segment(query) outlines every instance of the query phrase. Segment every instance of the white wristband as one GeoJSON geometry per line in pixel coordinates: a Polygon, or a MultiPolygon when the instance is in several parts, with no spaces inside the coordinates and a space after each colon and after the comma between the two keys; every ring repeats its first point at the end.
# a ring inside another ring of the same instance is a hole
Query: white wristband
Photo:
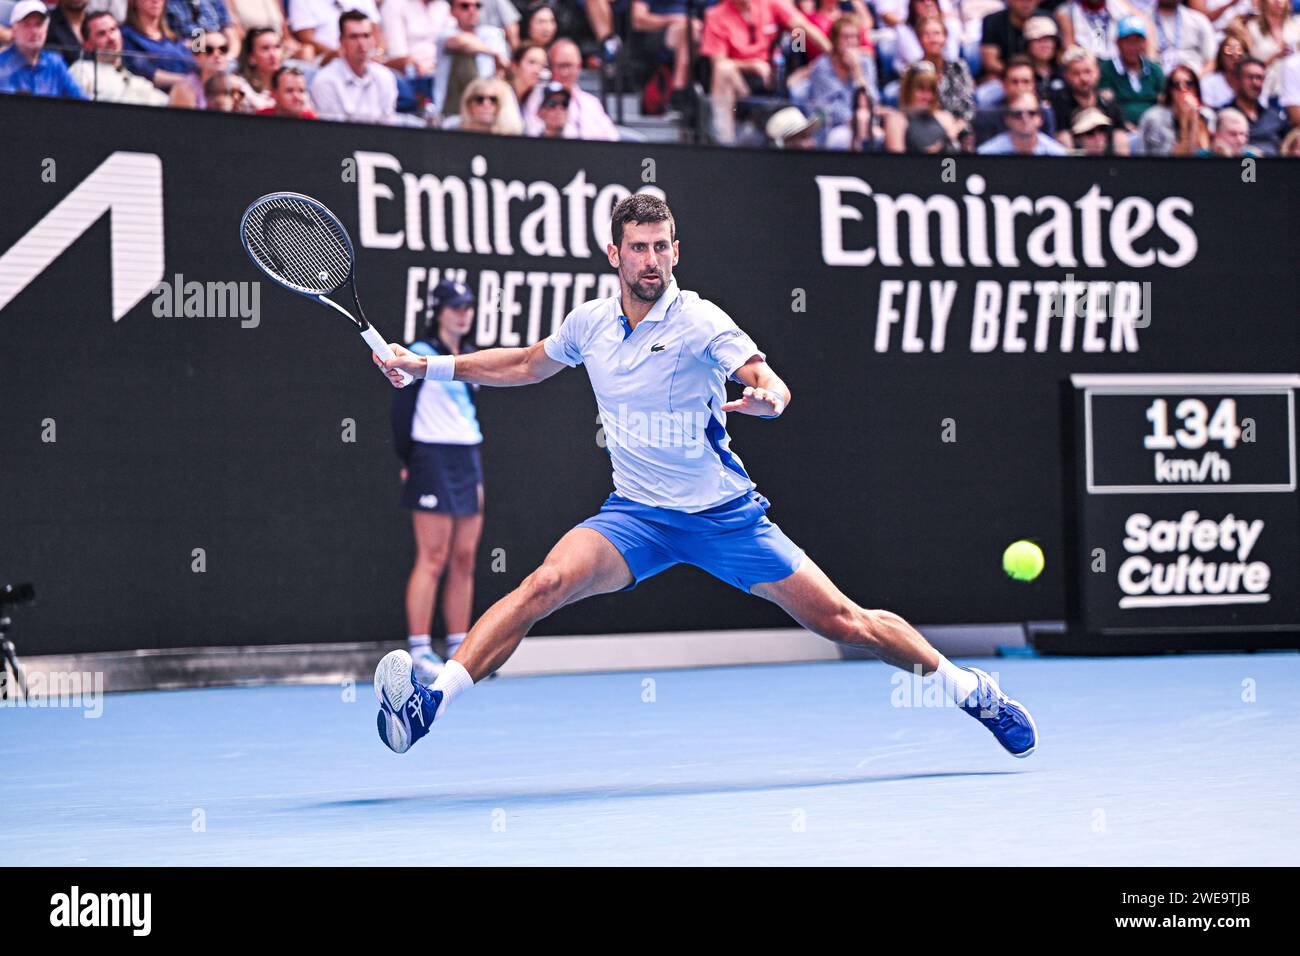
{"type": "Polygon", "coordinates": [[[426,356],[426,366],[424,378],[428,380],[443,381],[450,381],[454,379],[455,365],[455,356],[445,355],[447,356],[426,356]]]}

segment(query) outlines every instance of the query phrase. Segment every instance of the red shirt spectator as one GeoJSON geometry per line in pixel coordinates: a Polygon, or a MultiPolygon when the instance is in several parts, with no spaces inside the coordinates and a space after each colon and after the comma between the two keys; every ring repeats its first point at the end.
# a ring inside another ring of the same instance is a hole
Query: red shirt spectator
{"type": "Polygon", "coordinates": [[[705,11],[703,36],[700,49],[701,55],[712,58],[723,57],[735,60],[768,60],[771,46],[780,33],[796,25],[798,15],[789,0],[723,0],[705,11]],[[744,13],[747,6],[751,19],[745,19],[744,13]]]}

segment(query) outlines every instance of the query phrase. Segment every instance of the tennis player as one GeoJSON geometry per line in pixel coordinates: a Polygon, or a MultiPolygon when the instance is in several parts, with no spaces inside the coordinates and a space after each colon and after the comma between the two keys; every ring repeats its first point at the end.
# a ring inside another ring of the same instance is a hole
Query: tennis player
{"type": "MultiPolygon", "coordinates": [[[[419,681],[433,683],[442,665],[433,652],[429,633],[433,610],[442,584],[441,607],[446,633],[446,654],[453,657],[468,629],[472,608],[474,566],[482,529],[483,479],[480,451],[482,439],[473,395],[478,386],[459,381],[415,380],[412,386],[395,394],[392,417],[395,446],[402,463],[402,506],[411,510],[417,555],[405,589],[409,648],[419,681]]],[[[410,352],[419,356],[460,355],[474,351],[468,337],[473,324],[475,297],[466,284],[444,278],[430,295],[430,314],[422,336],[411,345],[410,352]]]]}
{"type": "Polygon", "coordinates": [[[628,589],[677,563],[689,563],[742,590],[778,604],[800,625],[825,638],[869,650],[881,659],[939,682],[954,703],[985,725],[1008,752],[1022,758],[1036,749],[1036,727],[1026,708],[1006,696],[987,672],[951,664],[897,613],[863,608],[845,596],[811,559],[764,514],[769,507],[731,448],[725,425],[728,412],[778,419],[790,401],[790,392],[753,341],[718,306],[678,287],[672,276],[680,255],[672,213],[661,199],[637,193],[613,209],[608,260],[619,274],[621,294],[578,305],[554,334],[530,347],[485,349],[469,355],[419,356],[393,344],[394,360],[374,359],[400,387],[399,369],[426,380],[514,386],[539,382],[566,368],[584,364],[595,393],[613,467],[614,489],[597,513],[566,533],[537,568],[474,624],[460,648],[429,687],[417,680],[407,651],[395,650],[382,659],[375,673],[379,736],[399,754],[423,737],[456,698],[503,665],[534,623],[560,608],[593,595],[628,589]],[[741,397],[727,401],[724,385],[729,377],[744,386],[741,397]]]}

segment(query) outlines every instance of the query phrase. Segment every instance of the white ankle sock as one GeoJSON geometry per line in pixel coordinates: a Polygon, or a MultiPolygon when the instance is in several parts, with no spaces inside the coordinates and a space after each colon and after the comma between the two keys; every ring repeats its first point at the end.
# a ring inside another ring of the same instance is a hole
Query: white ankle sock
{"type": "Polygon", "coordinates": [[[408,635],[408,645],[409,653],[414,657],[431,652],[431,639],[429,634],[408,635]]]}
{"type": "Polygon", "coordinates": [[[953,664],[942,655],[938,655],[938,667],[934,673],[929,676],[940,681],[949,697],[957,704],[963,704],[978,688],[978,679],[972,672],[953,664]]]}
{"type": "Polygon", "coordinates": [[[448,659],[453,657],[460,645],[466,637],[467,631],[448,634],[446,638],[447,644],[447,655],[448,659]]]}
{"type": "Polygon", "coordinates": [[[472,687],[474,683],[467,670],[457,661],[451,660],[444,666],[434,682],[431,689],[435,691],[442,691],[444,696],[435,715],[435,719],[441,716],[455,698],[472,687]]]}

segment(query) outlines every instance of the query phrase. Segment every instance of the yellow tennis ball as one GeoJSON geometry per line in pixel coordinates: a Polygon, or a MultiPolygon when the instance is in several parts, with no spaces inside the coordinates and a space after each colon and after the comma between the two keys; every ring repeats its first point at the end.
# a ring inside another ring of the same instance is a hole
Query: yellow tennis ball
{"type": "Polygon", "coordinates": [[[1031,581],[1037,578],[1044,568],[1045,561],[1043,553],[1039,546],[1029,540],[1018,540],[1009,545],[1004,551],[1002,560],[1004,570],[1009,577],[1021,581],[1031,581]]]}

